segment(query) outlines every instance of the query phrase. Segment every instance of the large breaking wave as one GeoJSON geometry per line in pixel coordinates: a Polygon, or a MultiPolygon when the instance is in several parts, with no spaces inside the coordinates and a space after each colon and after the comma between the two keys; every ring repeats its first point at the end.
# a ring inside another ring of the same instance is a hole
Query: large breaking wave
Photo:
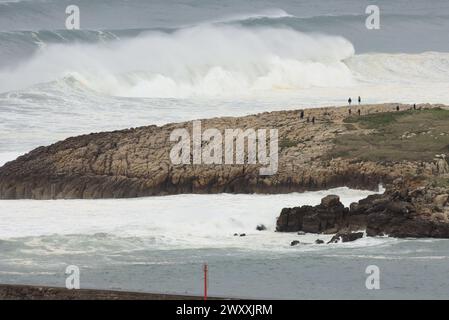
{"type": "Polygon", "coordinates": [[[59,45],[48,45],[29,61],[21,65],[17,69],[0,73],[0,90],[4,92],[39,83],[53,81],[64,78],[74,79],[88,88],[108,95],[142,97],[177,97],[231,95],[270,90],[287,90],[305,88],[313,86],[343,86],[352,84],[351,72],[343,61],[354,55],[354,49],[351,43],[343,38],[316,34],[306,34],[286,28],[248,28],[229,26],[202,25],[168,33],[155,31],[147,32],[137,38],[94,45],[81,44],[59,45]]]}
{"type": "Polygon", "coordinates": [[[144,32],[137,36],[122,39],[114,33],[84,32],[78,36],[84,39],[92,39],[92,43],[72,42],[57,44],[46,41],[52,37],[69,37],[60,33],[40,33],[36,35],[41,43],[41,49],[30,59],[14,68],[0,70],[0,91],[4,92],[21,89],[43,83],[60,82],[112,96],[165,98],[261,96],[276,93],[287,94],[310,88],[343,88],[362,83],[402,84],[439,83],[449,81],[449,54],[432,52],[417,54],[367,54],[355,55],[353,46],[346,38],[313,33],[305,33],[288,28],[231,26],[225,25],[202,24],[197,26],[171,31],[153,30],[144,32]]]}

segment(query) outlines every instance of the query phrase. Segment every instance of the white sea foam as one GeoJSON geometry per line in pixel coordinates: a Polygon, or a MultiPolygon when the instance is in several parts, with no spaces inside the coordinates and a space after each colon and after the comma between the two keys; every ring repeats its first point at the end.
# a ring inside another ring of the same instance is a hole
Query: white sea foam
{"type": "Polygon", "coordinates": [[[0,73],[0,91],[4,92],[44,82],[54,81],[69,75],[87,87],[106,94],[118,96],[180,98],[196,96],[241,96],[265,91],[288,90],[312,87],[346,86],[352,84],[351,73],[343,61],[353,55],[354,49],[351,43],[342,37],[315,34],[309,35],[292,29],[267,27],[247,28],[232,26],[199,25],[171,33],[149,32],[135,39],[104,44],[86,45],[50,45],[43,49],[32,59],[12,71],[0,73]]]}
{"type": "MultiPolygon", "coordinates": [[[[312,246],[302,246],[304,250],[314,250],[317,246],[312,244],[319,236],[310,234],[299,236],[294,233],[274,233],[276,219],[282,208],[307,204],[312,205],[318,204],[321,198],[328,194],[339,194],[345,206],[374,192],[340,188],[325,191],[273,195],[236,195],[228,194],[206,195],[184,195],[116,200],[71,200],[37,201],[30,200],[0,201],[1,208],[0,217],[0,239],[62,235],[83,235],[146,239],[147,243],[161,248],[186,247],[229,247],[259,250],[272,249],[290,249],[290,241],[297,239],[312,246]],[[256,231],[257,224],[264,224],[268,230],[264,231],[256,231]],[[236,237],[233,233],[246,233],[245,237],[236,237]]],[[[332,235],[320,235],[320,239],[329,240],[332,235]]],[[[51,245],[47,240],[45,245],[51,245]]]]}
{"type": "MultiPolygon", "coordinates": [[[[348,95],[360,95],[372,102],[381,101],[424,102],[449,102],[449,96],[445,87],[449,79],[449,53],[429,52],[418,54],[389,54],[375,53],[354,55],[354,47],[349,41],[342,37],[302,32],[285,27],[260,26],[254,27],[206,24],[202,24],[168,33],[164,32],[148,31],[133,39],[91,44],[47,44],[33,57],[12,70],[0,70],[0,92],[23,89],[30,86],[50,82],[56,91],[61,85],[61,81],[80,90],[86,90],[86,96],[92,90],[107,96],[161,98],[210,98],[268,100],[272,99],[279,105],[293,102],[310,105],[327,104],[337,101],[344,102],[348,95]]],[[[266,16],[283,16],[288,14],[284,12],[270,12],[266,16]]]]}

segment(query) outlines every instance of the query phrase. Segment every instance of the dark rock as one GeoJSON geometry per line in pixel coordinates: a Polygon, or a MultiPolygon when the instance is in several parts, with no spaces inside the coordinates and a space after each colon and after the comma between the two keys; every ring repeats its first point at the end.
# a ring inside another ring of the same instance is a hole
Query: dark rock
{"type": "Polygon", "coordinates": [[[256,230],[258,231],[262,231],[266,230],[266,226],[262,224],[258,225],[257,224],[256,230]]]}
{"type": "Polygon", "coordinates": [[[240,237],[245,237],[246,235],[247,234],[244,233],[240,234],[240,237]]]}
{"type": "Polygon", "coordinates": [[[238,236],[238,233],[234,233],[234,236],[238,236]]]}
{"type": "Polygon", "coordinates": [[[291,242],[290,245],[291,246],[295,246],[300,244],[300,241],[296,240],[295,240],[291,242]]]}
{"type": "Polygon", "coordinates": [[[371,195],[357,203],[352,203],[349,208],[344,208],[337,196],[328,196],[322,199],[321,204],[316,206],[306,206],[290,208],[284,208],[278,218],[276,231],[323,233],[338,233],[330,242],[334,242],[339,239],[344,242],[353,241],[361,237],[361,233],[351,233],[351,232],[365,229],[368,236],[377,236],[386,235],[394,237],[416,237],[449,238],[449,209],[446,205],[448,198],[449,191],[447,187],[436,187],[432,184],[416,180],[397,179],[389,186],[384,194],[371,195]]]}
{"type": "Polygon", "coordinates": [[[338,196],[326,196],[322,201],[320,205],[314,207],[306,205],[301,207],[287,208],[282,209],[281,214],[278,219],[277,222],[276,230],[282,232],[295,232],[300,231],[314,233],[335,233],[344,221],[350,209],[344,207],[340,201],[338,196]]]}
{"type": "Polygon", "coordinates": [[[340,199],[338,195],[329,195],[323,198],[322,197],[321,204],[323,206],[329,208],[336,206],[338,206],[340,203],[340,199]]]}
{"type": "Polygon", "coordinates": [[[314,242],[317,244],[324,244],[324,241],[320,239],[318,239],[314,242]]]}
{"type": "Polygon", "coordinates": [[[298,233],[297,231],[297,235],[303,235],[307,234],[303,231],[299,231],[298,233]]]}
{"type": "Polygon", "coordinates": [[[338,233],[332,237],[332,238],[328,243],[349,242],[354,241],[363,237],[364,233],[362,232],[350,233],[352,232],[349,232],[345,233],[338,233]]]}

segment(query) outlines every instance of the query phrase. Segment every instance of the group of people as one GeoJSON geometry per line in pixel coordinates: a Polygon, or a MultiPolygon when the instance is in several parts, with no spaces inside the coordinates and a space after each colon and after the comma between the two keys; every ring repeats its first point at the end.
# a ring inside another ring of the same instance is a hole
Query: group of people
{"type": "MultiPolygon", "coordinates": [[[[308,115],[305,122],[315,124],[316,119],[314,115],[311,119],[308,115]]],[[[303,120],[304,118],[304,112],[302,109],[300,112],[300,119],[303,120]]],[[[352,101],[351,97],[349,97],[348,102],[349,105],[351,105],[352,101]]],[[[361,103],[361,98],[362,97],[358,96],[358,100],[359,106],[361,103]]],[[[361,113],[361,111],[359,108],[358,110],[358,115],[362,114],[361,113]]],[[[349,114],[351,114],[351,109],[349,109],[349,114]]]]}
{"type": "MultiPolygon", "coordinates": [[[[358,96],[358,102],[359,106],[361,103],[361,98],[362,97],[358,96]]],[[[352,101],[351,97],[349,97],[348,102],[349,105],[351,105],[352,101]]]]}
{"type": "MultiPolygon", "coordinates": [[[[351,97],[349,97],[348,102],[349,106],[351,106],[352,101],[351,97]]],[[[358,103],[360,106],[361,102],[361,98],[362,97],[358,96],[358,103]]],[[[357,110],[359,116],[361,115],[361,111],[359,108],[358,111],[357,110]]],[[[350,108],[349,111],[348,111],[350,115],[352,114],[352,110],[350,108]]]]}
{"type": "MultiPolygon", "coordinates": [[[[312,124],[315,124],[316,119],[314,115],[311,119],[309,116],[307,116],[306,121],[308,123],[312,122],[312,124]]],[[[300,112],[300,119],[303,120],[304,118],[304,112],[302,109],[300,112]]],[[[348,103],[350,107],[352,103],[352,101],[351,96],[350,98],[349,96],[348,103]]],[[[358,103],[360,106],[361,102],[361,98],[362,97],[358,96],[358,103]]],[[[358,109],[357,112],[360,117],[361,114],[361,109],[358,109]]],[[[413,110],[415,110],[417,109],[416,104],[413,105],[413,110]]],[[[400,111],[400,107],[398,106],[396,106],[396,111],[400,111]]],[[[352,110],[350,108],[349,111],[348,111],[350,115],[352,114],[352,110]]]]}

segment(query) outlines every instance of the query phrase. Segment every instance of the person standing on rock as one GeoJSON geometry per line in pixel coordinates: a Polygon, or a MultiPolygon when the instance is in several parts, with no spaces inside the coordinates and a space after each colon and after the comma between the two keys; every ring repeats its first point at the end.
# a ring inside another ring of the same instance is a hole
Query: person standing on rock
{"type": "Polygon", "coordinates": [[[301,111],[300,114],[300,119],[302,120],[304,117],[304,111],[301,111]]]}
{"type": "Polygon", "coordinates": [[[361,102],[361,98],[362,97],[358,96],[358,103],[360,106],[361,102]]]}
{"type": "Polygon", "coordinates": [[[352,111],[350,108],[348,111],[349,115],[351,115],[352,111]]]}
{"type": "Polygon", "coordinates": [[[315,117],[312,117],[312,124],[315,124],[315,117]]]}
{"type": "Polygon", "coordinates": [[[396,111],[399,111],[400,109],[400,107],[398,106],[396,106],[396,111]]]}
{"type": "Polygon", "coordinates": [[[352,102],[352,100],[349,96],[348,103],[350,106],[352,102]]]}
{"type": "Polygon", "coordinates": [[[358,110],[358,114],[360,117],[361,113],[361,110],[359,108],[358,110]]]}

